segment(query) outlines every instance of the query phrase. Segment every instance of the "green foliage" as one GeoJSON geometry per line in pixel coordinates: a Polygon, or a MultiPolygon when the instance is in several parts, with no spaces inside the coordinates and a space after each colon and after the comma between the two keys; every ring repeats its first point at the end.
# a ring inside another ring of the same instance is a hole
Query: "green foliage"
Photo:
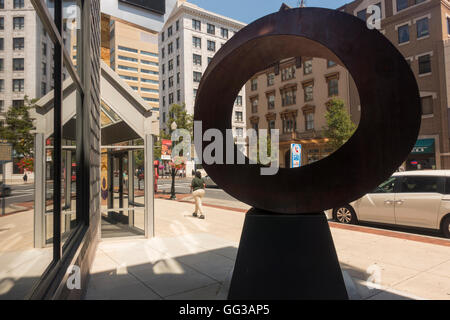
{"type": "Polygon", "coordinates": [[[329,108],[325,115],[327,126],[324,130],[325,137],[329,138],[328,144],[334,151],[340,148],[344,144],[348,141],[348,139],[352,136],[356,129],[356,125],[352,121],[349,114],[346,109],[343,101],[334,97],[330,102],[329,108]]]}
{"type": "MultiPolygon", "coordinates": [[[[188,131],[191,137],[193,136],[193,116],[187,113],[184,102],[182,105],[174,104],[170,107],[169,112],[169,116],[166,125],[168,129],[168,132],[161,130],[159,138],[155,143],[154,148],[154,158],[161,158],[161,140],[164,139],[171,140],[172,131],[172,124],[174,121],[177,125],[177,129],[184,129],[188,131]]],[[[181,137],[178,143],[182,143],[181,137]]],[[[171,147],[173,148],[177,143],[176,143],[171,147]]]]}
{"type": "Polygon", "coordinates": [[[177,129],[185,129],[189,132],[192,137],[193,133],[193,116],[187,113],[184,102],[182,105],[174,104],[170,107],[168,120],[166,124],[169,129],[169,134],[166,139],[170,139],[171,134],[173,129],[171,127],[174,120],[177,125],[177,129]]]}
{"type": "Polygon", "coordinates": [[[33,125],[33,120],[30,116],[29,110],[34,108],[34,104],[38,99],[33,99],[31,100],[25,97],[23,106],[9,108],[6,114],[5,126],[0,127],[0,139],[5,139],[12,144],[17,156],[20,158],[31,156],[33,150],[34,140],[34,136],[31,131],[35,129],[33,125]]]}

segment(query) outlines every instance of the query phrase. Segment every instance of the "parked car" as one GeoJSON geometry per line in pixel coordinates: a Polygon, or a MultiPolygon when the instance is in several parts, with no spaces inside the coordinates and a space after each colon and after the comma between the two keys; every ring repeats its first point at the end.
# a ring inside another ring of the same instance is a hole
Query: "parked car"
{"type": "Polygon", "coordinates": [[[207,175],[202,179],[204,179],[206,187],[212,188],[216,188],[218,187],[216,183],[207,175]]]}
{"type": "Polygon", "coordinates": [[[428,229],[440,230],[446,237],[450,238],[450,170],[426,170],[420,171],[396,172],[372,192],[353,202],[328,210],[327,215],[331,214],[337,222],[348,224],[356,224],[361,221],[428,229]]]}
{"type": "Polygon", "coordinates": [[[5,185],[3,189],[3,185],[3,184],[4,183],[0,182],[0,195],[1,197],[5,196],[6,197],[11,195],[11,191],[12,191],[10,186],[6,185],[5,185]],[[5,194],[3,196],[3,190],[5,194]]]}

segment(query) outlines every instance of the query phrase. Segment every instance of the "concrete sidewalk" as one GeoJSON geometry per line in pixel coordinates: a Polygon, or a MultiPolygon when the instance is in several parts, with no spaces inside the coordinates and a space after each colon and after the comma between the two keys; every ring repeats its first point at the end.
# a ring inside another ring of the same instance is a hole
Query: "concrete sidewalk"
{"type": "MultiPolygon", "coordinates": [[[[92,269],[86,299],[225,299],[244,219],[243,209],[227,209],[205,206],[206,220],[201,220],[191,217],[194,205],[184,202],[155,199],[156,219],[156,238],[151,239],[105,240],[100,243],[92,269]]],[[[421,236],[411,238],[403,233],[356,226],[344,227],[330,222],[331,229],[350,299],[450,299],[450,240],[421,236]]]]}

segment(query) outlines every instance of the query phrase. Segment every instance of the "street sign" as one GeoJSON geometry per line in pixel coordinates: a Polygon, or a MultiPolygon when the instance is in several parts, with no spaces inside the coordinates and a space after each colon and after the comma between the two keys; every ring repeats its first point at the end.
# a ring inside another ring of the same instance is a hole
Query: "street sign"
{"type": "Polygon", "coordinates": [[[301,144],[291,144],[291,168],[301,167],[301,144]]]}
{"type": "Polygon", "coordinates": [[[5,143],[0,143],[0,163],[2,163],[11,162],[13,159],[13,149],[11,144],[5,143]]]}

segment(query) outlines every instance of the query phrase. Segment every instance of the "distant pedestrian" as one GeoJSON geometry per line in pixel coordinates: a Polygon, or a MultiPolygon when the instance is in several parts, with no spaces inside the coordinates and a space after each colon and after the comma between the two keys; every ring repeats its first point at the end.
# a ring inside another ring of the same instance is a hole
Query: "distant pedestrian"
{"type": "Polygon", "coordinates": [[[27,173],[25,170],[24,173],[23,179],[24,183],[27,183],[28,177],[27,173]]]}
{"type": "Polygon", "coordinates": [[[195,171],[195,176],[192,180],[191,185],[191,189],[195,202],[195,210],[193,214],[194,217],[197,217],[199,214],[199,219],[205,219],[205,217],[203,213],[202,204],[202,197],[204,196],[205,192],[205,183],[201,176],[201,174],[199,171],[195,171]]]}

